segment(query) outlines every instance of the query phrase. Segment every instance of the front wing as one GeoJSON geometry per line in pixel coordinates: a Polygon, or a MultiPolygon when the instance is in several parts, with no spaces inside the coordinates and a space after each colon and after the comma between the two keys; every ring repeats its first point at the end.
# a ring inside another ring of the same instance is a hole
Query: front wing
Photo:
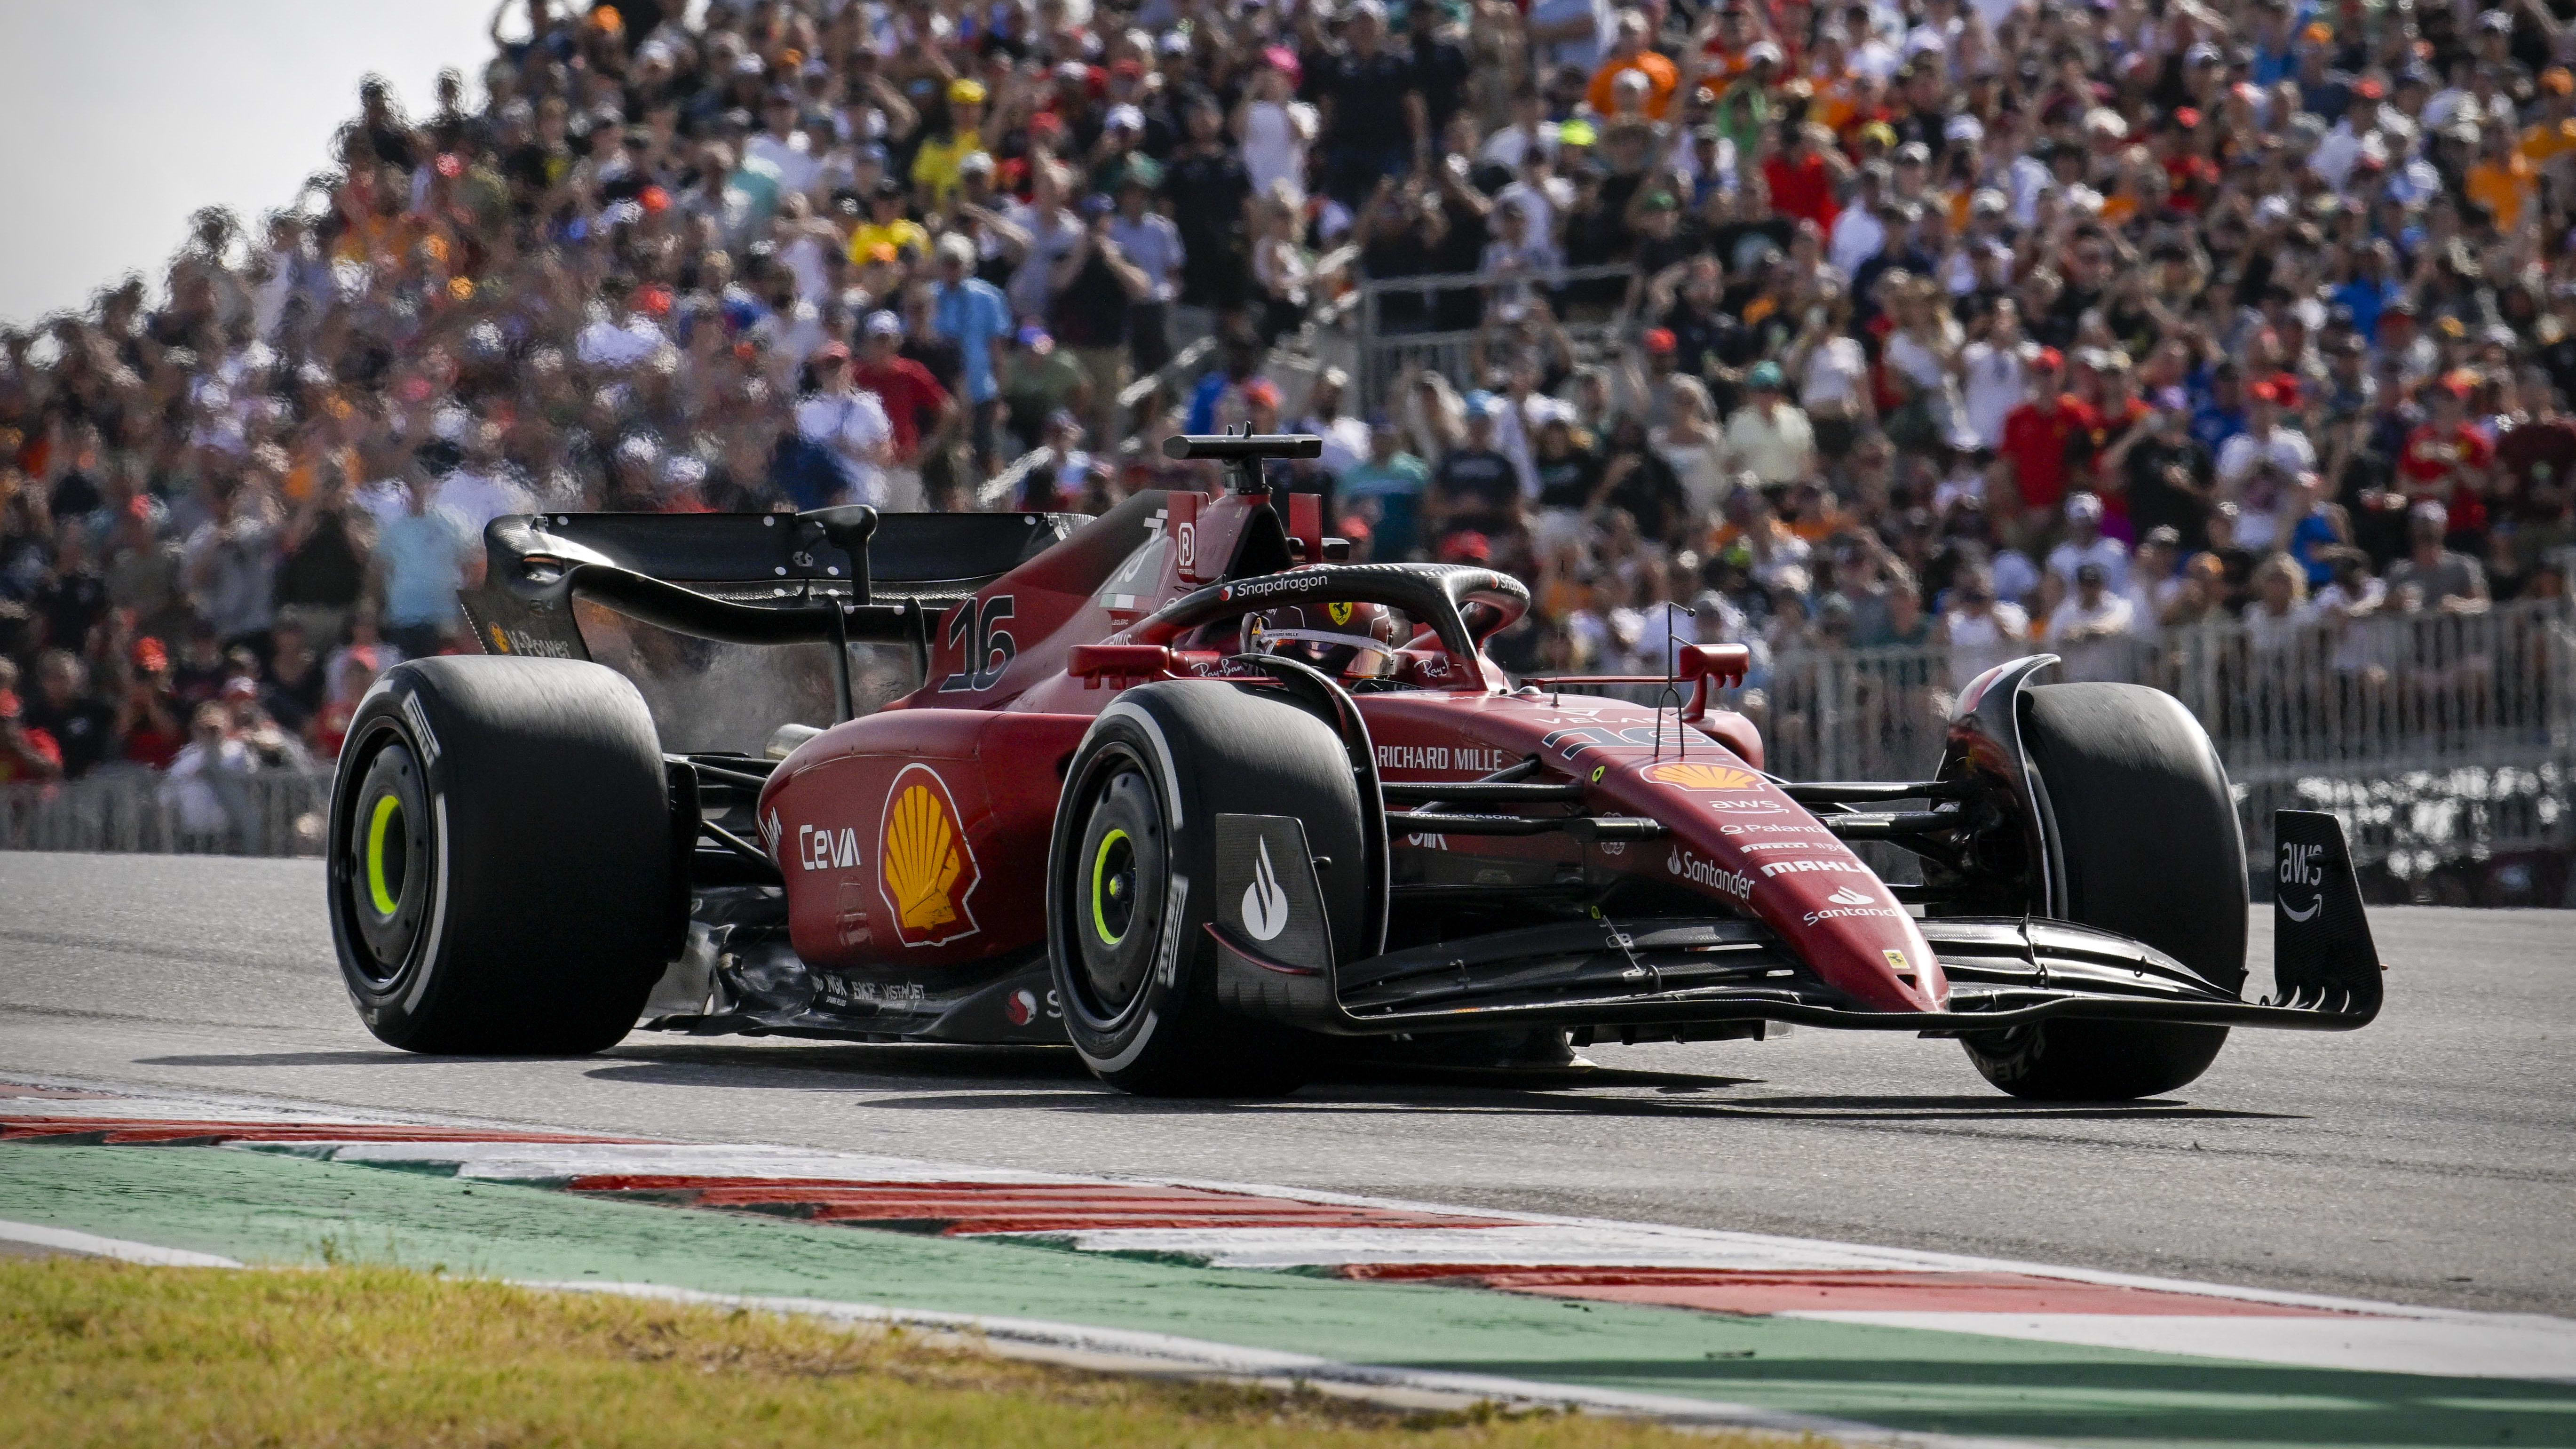
{"type": "Polygon", "coordinates": [[[2374,1020],[2382,1000],[2381,971],[2340,830],[2330,815],[2281,811],[2275,820],[2282,858],[2274,899],[2276,961],[2274,996],[2250,1003],[2150,945],[2080,924],[2034,917],[1950,916],[1917,922],[1952,983],[1947,1011],[1889,1012],[1862,1007],[1807,968],[1790,944],[1759,922],[1727,919],[1592,919],[1499,932],[1333,965],[1301,952],[1268,951],[1224,918],[1206,927],[1218,947],[1218,995],[1233,1009],[1339,1035],[1553,1027],[1634,1029],[1642,1035],[1732,1035],[1739,1024],[1769,1022],[1943,1036],[2004,1030],[2061,1017],[2332,1030],[2353,1030],[2374,1020]]]}

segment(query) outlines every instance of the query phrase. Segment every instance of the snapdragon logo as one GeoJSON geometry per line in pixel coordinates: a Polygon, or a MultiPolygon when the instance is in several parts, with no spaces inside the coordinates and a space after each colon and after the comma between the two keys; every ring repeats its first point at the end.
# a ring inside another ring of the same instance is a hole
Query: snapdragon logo
{"type": "Polygon", "coordinates": [[[1668,872],[1696,884],[1742,899],[1749,898],[1752,881],[1750,877],[1698,857],[1694,853],[1675,847],[1667,859],[1668,872]]]}

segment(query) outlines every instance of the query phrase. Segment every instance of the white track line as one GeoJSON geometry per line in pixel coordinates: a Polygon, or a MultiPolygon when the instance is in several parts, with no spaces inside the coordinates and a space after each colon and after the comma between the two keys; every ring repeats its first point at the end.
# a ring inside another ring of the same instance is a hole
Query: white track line
{"type": "Polygon", "coordinates": [[[240,1269],[246,1265],[226,1257],[101,1236],[42,1225],[0,1220],[0,1241],[14,1242],[86,1256],[104,1257],[150,1266],[240,1269]]]}
{"type": "Polygon", "coordinates": [[[2471,1323],[2386,1317],[2192,1317],[2090,1314],[2021,1315],[1985,1313],[1875,1311],[1795,1311],[1777,1316],[2168,1353],[2180,1342],[2193,1345],[2181,1351],[2207,1357],[2294,1366],[2326,1366],[2353,1371],[2576,1383],[2576,1333],[2536,1331],[2528,1325],[2502,1322],[2471,1323]]]}
{"type": "Polygon", "coordinates": [[[1745,1429],[1890,1446],[1942,1446],[1946,1449],[2014,1445],[2019,1442],[1891,1431],[1879,1426],[1729,1402],[1548,1383],[1511,1377],[1388,1368],[1142,1331],[1108,1329],[1044,1320],[941,1312],[802,1298],[720,1294],[648,1284],[514,1280],[524,1287],[553,1291],[588,1292],[815,1317],[852,1325],[894,1325],[978,1336],[1005,1351],[1015,1345],[1114,1357],[1144,1368],[1166,1365],[1213,1377],[1327,1384],[1363,1389],[1405,1390],[1520,1407],[1569,1408],[1699,1427],[1745,1429]]]}
{"type": "MultiPolygon", "coordinates": [[[[2327,1310],[2343,1316],[2333,1320],[2241,1319],[2220,1316],[1824,1311],[1789,1316],[2341,1369],[2576,1382],[2576,1320],[2417,1306],[2037,1263],[1741,1232],[1468,1208],[1447,1204],[1219,1180],[1039,1173],[791,1146],[679,1143],[380,1142],[356,1136],[378,1125],[437,1125],[514,1132],[545,1128],[429,1118],[354,1120],[353,1140],[254,1145],[256,1149],[350,1163],[445,1165],[458,1176],[540,1184],[611,1174],[834,1179],[858,1185],[924,1182],[1180,1187],[1351,1207],[1507,1220],[1506,1227],[1113,1229],[995,1236],[1095,1251],[1196,1259],[1211,1266],[1255,1269],[1439,1262],[1542,1267],[1652,1267],[1778,1271],[2008,1273],[2071,1282],[2327,1310]],[[2373,1318],[2389,1326],[2364,1331],[2354,1325],[2373,1318]]],[[[98,1101],[0,1097],[0,1113],[34,1116],[227,1117],[320,1125],[331,1109],[271,1101],[237,1104],[214,1098],[136,1097],[107,1114],[98,1101]]],[[[44,1084],[113,1090],[107,1083],[49,1082],[44,1084]]]]}

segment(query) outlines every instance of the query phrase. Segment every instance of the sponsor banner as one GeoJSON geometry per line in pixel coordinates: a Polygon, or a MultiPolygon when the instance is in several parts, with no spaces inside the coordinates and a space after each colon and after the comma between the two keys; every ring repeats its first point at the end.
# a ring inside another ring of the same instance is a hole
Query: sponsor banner
{"type": "Polygon", "coordinates": [[[980,869],[949,787],[935,769],[915,762],[897,772],[886,797],[879,850],[879,889],[891,912],[896,935],[907,948],[937,946],[978,934],[980,929],[968,903],[981,878],[980,869]]]}
{"type": "Polygon", "coordinates": [[[1220,920],[1281,964],[1322,970],[1331,966],[1331,939],[1302,821],[1286,816],[1221,814],[1216,817],[1217,904],[1220,920]]]}
{"type": "Polygon", "coordinates": [[[1835,873],[1867,877],[1874,875],[1868,868],[1852,860],[1837,860],[1802,859],[1764,862],[1758,868],[1765,878],[1789,874],[1816,873],[1835,873]]]}
{"type": "Polygon", "coordinates": [[[1751,876],[1724,867],[1683,848],[1675,847],[1668,857],[1667,872],[1692,883],[1742,900],[1749,899],[1753,883],[1751,876]]]}
{"type": "Polygon", "coordinates": [[[1488,774],[1508,767],[1516,757],[1501,749],[1478,745],[1416,745],[1380,743],[1375,746],[1376,762],[1381,769],[1488,774]]]}
{"type": "Polygon", "coordinates": [[[1763,782],[1759,776],[1747,770],[1709,763],[1677,762],[1650,766],[1643,774],[1648,781],[1696,791],[1745,791],[1759,789],[1763,782]]]}

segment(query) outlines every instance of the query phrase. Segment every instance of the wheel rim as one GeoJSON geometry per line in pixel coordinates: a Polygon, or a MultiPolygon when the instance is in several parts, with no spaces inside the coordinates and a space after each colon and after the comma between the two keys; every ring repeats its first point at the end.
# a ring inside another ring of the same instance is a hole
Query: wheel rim
{"type": "Polygon", "coordinates": [[[433,888],[432,816],[425,777],[409,746],[398,737],[383,739],[368,760],[335,843],[332,877],[338,907],[358,950],[352,953],[354,964],[373,987],[388,990],[403,977],[424,927],[433,888]]]}
{"type": "Polygon", "coordinates": [[[403,868],[408,853],[402,834],[390,828],[402,817],[401,802],[397,795],[389,793],[378,796],[369,814],[364,855],[369,905],[380,919],[389,919],[399,913],[403,868]]]}
{"type": "Polygon", "coordinates": [[[1114,947],[1123,940],[1133,920],[1135,889],[1135,850],[1132,838],[1124,829],[1112,828],[1106,833],[1094,855],[1091,877],[1091,913],[1095,937],[1101,944],[1114,947]]]}
{"type": "Polygon", "coordinates": [[[1168,841],[1160,798],[1137,758],[1122,746],[1105,752],[1070,797],[1082,812],[1083,827],[1064,899],[1066,935],[1074,942],[1072,982],[1075,1008],[1085,1020],[1111,1030],[1140,1008],[1162,937],[1168,868],[1168,841]]]}

